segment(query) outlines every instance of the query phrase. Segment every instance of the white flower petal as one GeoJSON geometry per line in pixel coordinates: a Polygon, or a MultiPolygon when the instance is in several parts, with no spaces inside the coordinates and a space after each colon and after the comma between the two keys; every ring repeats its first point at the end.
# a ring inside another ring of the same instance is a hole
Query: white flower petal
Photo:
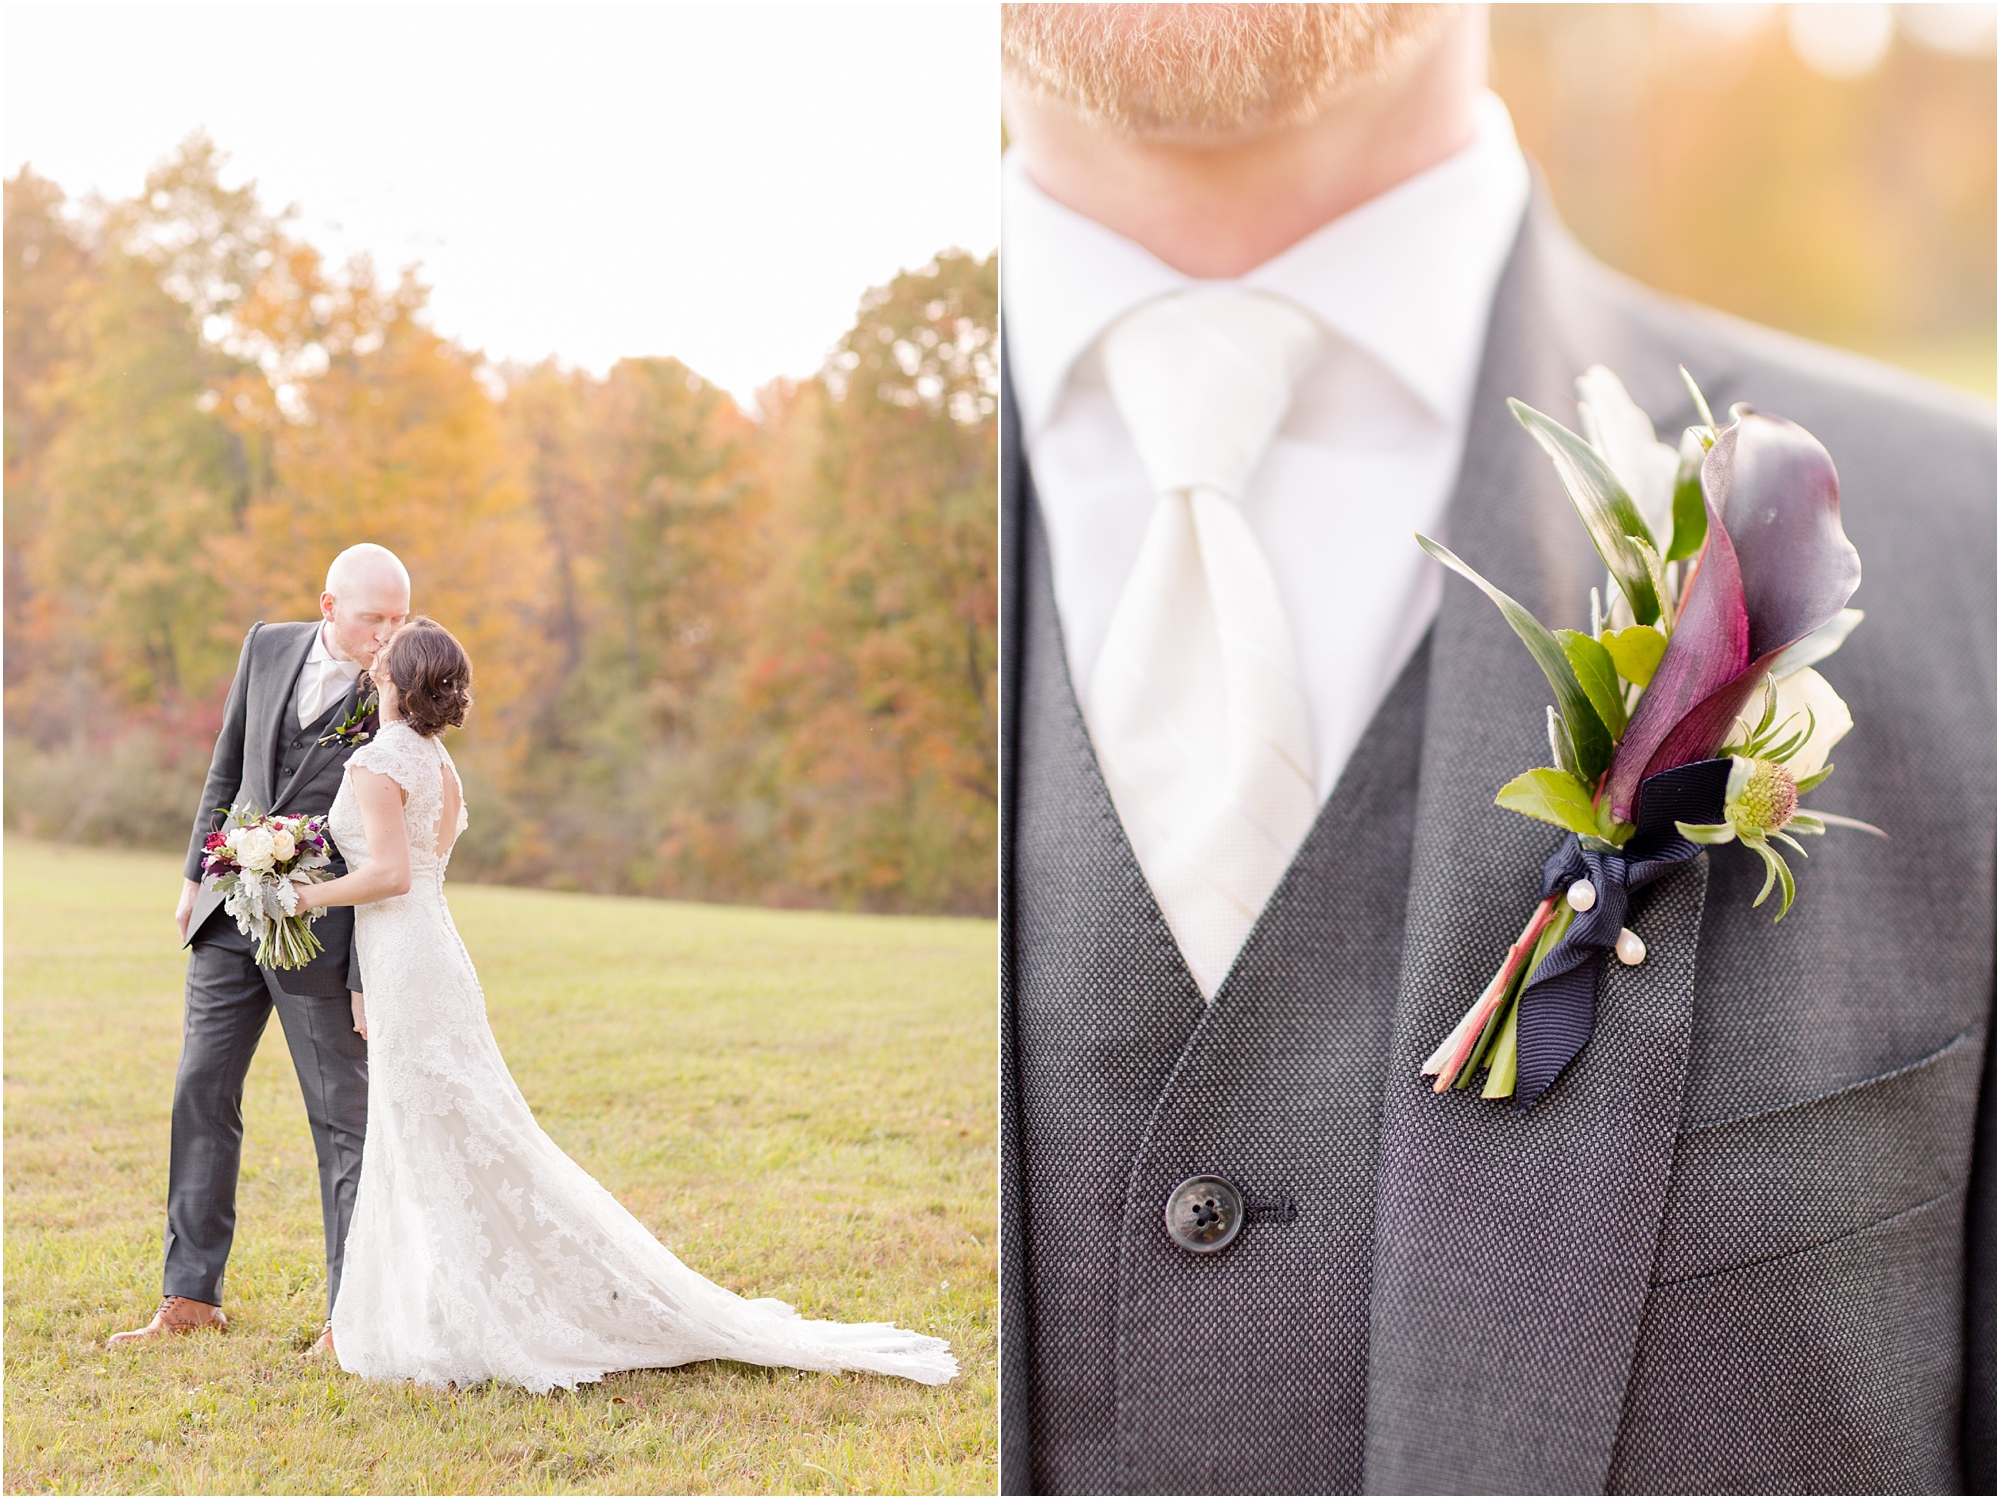
{"type": "MultiPolygon", "coordinates": [[[[1796,779],[1803,779],[1823,768],[1832,749],[1852,728],[1852,718],[1846,704],[1818,672],[1806,667],[1777,682],[1777,719],[1779,741],[1813,724],[1812,734],[1784,766],[1796,779]]],[[[1753,726],[1740,717],[1731,738],[1734,743],[1746,741],[1753,726]]],[[[1761,717],[1763,698],[1761,692],[1752,699],[1749,711],[1761,717]]]]}
{"type": "Polygon", "coordinates": [[[1785,649],[1771,665],[1770,674],[1782,680],[1801,669],[1814,665],[1835,653],[1852,631],[1864,619],[1864,611],[1846,607],[1824,626],[1785,649]]]}
{"type": "Polygon", "coordinates": [[[1680,462],[1676,448],[1658,441],[1650,418],[1632,399],[1616,375],[1603,365],[1593,365],[1576,381],[1583,435],[1600,453],[1632,497],[1663,552],[1671,533],[1673,486],[1680,462]]]}

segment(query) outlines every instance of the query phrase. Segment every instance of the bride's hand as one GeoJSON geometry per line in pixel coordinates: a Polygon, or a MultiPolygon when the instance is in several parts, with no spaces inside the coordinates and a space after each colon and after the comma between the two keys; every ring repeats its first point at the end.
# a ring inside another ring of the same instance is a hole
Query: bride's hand
{"type": "Polygon", "coordinates": [[[368,1039],[364,994],[360,991],[350,990],[353,1024],[353,1029],[361,1036],[364,1041],[368,1039]]]}

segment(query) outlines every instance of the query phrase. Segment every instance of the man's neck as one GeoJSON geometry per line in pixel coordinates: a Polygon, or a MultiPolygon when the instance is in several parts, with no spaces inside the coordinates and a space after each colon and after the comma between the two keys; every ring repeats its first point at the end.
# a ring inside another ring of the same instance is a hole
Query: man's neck
{"type": "Polygon", "coordinates": [[[327,657],[334,661],[356,666],[354,659],[342,651],[337,641],[328,628],[329,621],[323,618],[318,627],[318,642],[327,657]]]}
{"type": "Polygon", "coordinates": [[[1242,276],[1331,221],[1462,150],[1475,135],[1473,100],[1482,86],[1486,62],[1483,23],[1464,13],[1444,36],[1405,70],[1330,104],[1311,122],[1261,133],[1241,141],[1195,145],[1134,139],[1100,130],[1072,110],[1008,83],[1005,114],[1028,176],[1049,197],[1140,245],[1176,270],[1201,279],[1242,276]]]}

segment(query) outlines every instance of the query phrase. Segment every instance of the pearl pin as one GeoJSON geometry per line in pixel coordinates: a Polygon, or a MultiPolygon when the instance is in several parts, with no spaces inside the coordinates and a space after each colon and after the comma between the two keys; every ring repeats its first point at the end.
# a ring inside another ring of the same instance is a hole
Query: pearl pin
{"type": "Polygon", "coordinates": [[[1577,913],[1584,913],[1590,911],[1596,903],[1597,895],[1594,885],[1588,878],[1577,880],[1569,886],[1566,895],[1567,904],[1577,913]]]}
{"type": "Polygon", "coordinates": [[[1628,928],[1622,928],[1615,944],[1614,950],[1619,961],[1628,966],[1634,966],[1644,961],[1646,954],[1646,948],[1642,939],[1628,928]]]}

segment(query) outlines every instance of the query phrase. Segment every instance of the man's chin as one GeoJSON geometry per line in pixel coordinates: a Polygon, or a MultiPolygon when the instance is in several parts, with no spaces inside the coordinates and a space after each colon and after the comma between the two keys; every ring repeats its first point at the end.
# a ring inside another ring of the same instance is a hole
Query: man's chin
{"type": "Polygon", "coordinates": [[[1003,8],[1003,47],[1011,82],[1076,112],[1095,127],[1142,143],[1227,149],[1310,121],[1327,105],[1392,75],[1439,36],[1451,7],[1428,5],[1103,6],[1095,5],[1010,5],[1003,8]]]}

